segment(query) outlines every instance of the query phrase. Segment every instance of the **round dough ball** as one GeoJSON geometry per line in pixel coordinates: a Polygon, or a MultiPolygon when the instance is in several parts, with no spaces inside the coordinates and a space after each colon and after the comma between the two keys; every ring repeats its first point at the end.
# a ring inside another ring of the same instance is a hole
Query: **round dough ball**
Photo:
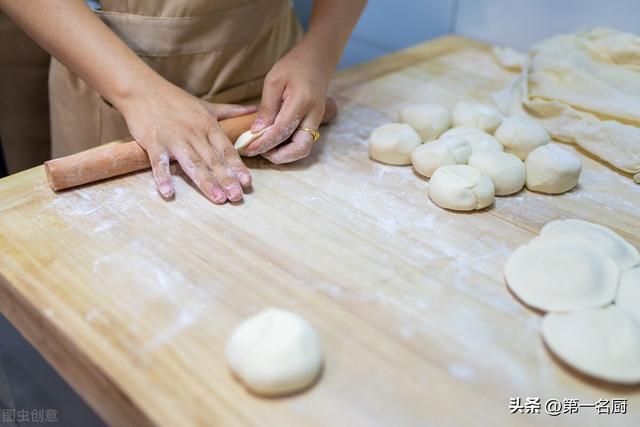
{"type": "Polygon", "coordinates": [[[293,312],[272,308],[268,308],[246,319],[237,326],[227,343],[226,352],[226,359],[233,372],[245,385],[250,390],[258,395],[273,396],[288,394],[304,389],[313,383],[320,371],[323,363],[323,357],[317,333],[307,321],[293,312]]]}
{"type": "Polygon", "coordinates": [[[491,135],[479,129],[462,125],[461,127],[455,127],[443,133],[440,138],[441,139],[451,138],[464,139],[471,145],[472,153],[475,153],[485,151],[503,151],[502,145],[491,135]]]}
{"type": "Polygon", "coordinates": [[[579,157],[555,144],[547,144],[533,150],[527,157],[525,161],[526,173],[526,187],[533,191],[551,194],[559,194],[570,190],[576,186],[578,182],[582,167],[582,162],[579,157]]]}
{"type": "Polygon", "coordinates": [[[622,273],[619,287],[618,294],[615,300],[615,304],[632,316],[640,323],[640,266],[622,273]]]}
{"type": "Polygon", "coordinates": [[[550,138],[544,127],[536,121],[531,119],[517,116],[505,119],[495,132],[496,139],[503,145],[506,152],[513,154],[524,160],[530,152],[537,148],[550,142],[550,138]]]}
{"type": "Polygon", "coordinates": [[[394,165],[406,165],[411,164],[411,154],[415,148],[421,144],[420,137],[411,126],[403,123],[388,123],[377,128],[372,132],[369,138],[369,156],[373,159],[383,163],[394,165]]]}
{"type": "Polygon", "coordinates": [[[473,102],[458,102],[454,107],[452,111],[452,119],[454,126],[469,126],[477,128],[490,133],[493,133],[502,121],[502,119],[498,111],[494,108],[487,105],[473,102]]]}
{"type": "Polygon", "coordinates": [[[517,156],[499,151],[484,151],[473,154],[469,159],[468,165],[479,170],[481,172],[490,177],[494,184],[496,196],[510,195],[519,191],[523,188],[525,181],[525,167],[523,162],[517,156]]]}
{"type": "Polygon", "coordinates": [[[640,264],[640,254],[636,248],[621,237],[616,233],[606,227],[586,221],[574,219],[568,219],[566,220],[558,220],[547,223],[540,231],[541,237],[547,237],[562,238],[567,240],[571,240],[582,246],[587,246],[601,251],[613,259],[621,272],[640,264]]]}
{"type": "Polygon", "coordinates": [[[245,154],[244,149],[252,142],[259,137],[272,126],[269,126],[256,133],[251,132],[251,130],[248,130],[241,134],[236,140],[234,144],[234,148],[238,151],[238,154],[242,156],[245,154]]]}
{"type": "Polygon", "coordinates": [[[545,311],[564,311],[577,310],[602,306],[614,301],[619,277],[617,266],[613,260],[600,251],[582,245],[564,240],[556,240],[551,237],[539,237],[532,240],[529,244],[521,246],[510,256],[505,268],[505,276],[508,286],[519,299],[528,306],[545,311]]]}
{"type": "Polygon", "coordinates": [[[448,165],[438,168],[432,175],[428,188],[429,196],[434,203],[442,208],[463,211],[468,211],[482,209],[490,205],[494,202],[494,187],[491,179],[477,170],[466,165],[448,165]]]}
{"type": "Polygon", "coordinates": [[[431,177],[434,171],[441,166],[467,163],[471,153],[471,148],[469,143],[463,139],[447,138],[449,139],[439,140],[421,145],[415,149],[411,156],[414,169],[420,174],[426,177],[431,177]]]}
{"type": "Polygon", "coordinates": [[[574,368],[588,375],[603,380],[623,384],[636,384],[640,382],[640,323],[614,304],[605,308],[578,311],[564,314],[550,313],[544,316],[542,323],[542,336],[550,350],[563,361],[574,368]]]}
{"type": "Polygon", "coordinates": [[[400,110],[399,117],[400,122],[410,125],[418,134],[423,142],[435,140],[445,131],[451,126],[451,116],[448,108],[435,104],[421,104],[405,107],[400,110]]]}

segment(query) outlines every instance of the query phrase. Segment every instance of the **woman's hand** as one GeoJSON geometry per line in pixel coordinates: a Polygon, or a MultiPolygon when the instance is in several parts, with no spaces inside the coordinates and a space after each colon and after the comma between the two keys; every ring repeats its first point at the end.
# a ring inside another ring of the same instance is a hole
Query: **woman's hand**
{"type": "Polygon", "coordinates": [[[145,94],[132,97],[119,106],[133,137],[148,153],[158,191],[164,197],[171,197],[174,193],[169,164],[171,159],[176,159],[184,171],[198,187],[206,197],[217,204],[241,200],[243,196],[243,189],[251,185],[251,175],[231,143],[218,124],[218,120],[251,113],[255,111],[257,107],[206,103],[166,81],[156,82],[154,88],[145,90],[145,94]]]}
{"type": "Polygon", "coordinates": [[[311,47],[302,43],[295,47],[274,66],[265,79],[261,104],[257,118],[252,127],[252,131],[257,132],[269,126],[274,125],[245,149],[246,155],[254,156],[259,154],[276,164],[291,162],[306,157],[311,151],[314,142],[311,133],[298,129],[302,127],[317,130],[322,120],[325,108],[325,98],[330,76],[334,67],[333,63],[311,47]],[[280,144],[292,138],[290,143],[280,144]]]}

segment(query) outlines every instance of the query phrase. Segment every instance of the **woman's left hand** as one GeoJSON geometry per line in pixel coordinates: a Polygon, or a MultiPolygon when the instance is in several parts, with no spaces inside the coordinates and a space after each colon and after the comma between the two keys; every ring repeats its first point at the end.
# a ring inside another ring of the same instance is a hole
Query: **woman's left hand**
{"type": "Polygon", "coordinates": [[[317,130],[322,120],[325,108],[325,99],[330,77],[335,65],[334,60],[316,53],[322,51],[302,42],[295,47],[275,65],[265,78],[261,104],[257,117],[251,129],[254,133],[272,125],[270,129],[248,146],[244,153],[249,156],[261,155],[272,162],[278,164],[293,162],[309,155],[312,149],[314,141],[311,132],[301,130],[302,127],[317,130]]]}

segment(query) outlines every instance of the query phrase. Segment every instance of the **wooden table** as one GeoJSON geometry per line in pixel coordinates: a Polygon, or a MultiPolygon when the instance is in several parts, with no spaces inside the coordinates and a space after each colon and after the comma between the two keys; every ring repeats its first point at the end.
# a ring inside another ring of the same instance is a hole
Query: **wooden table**
{"type": "Polygon", "coordinates": [[[58,194],[49,191],[41,166],[0,180],[0,310],[109,424],[116,426],[220,426],[243,425],[296,426],[539,425],[640,425],[640,389],[615,387],[589,380],[563,366],[546,351],[539,333],[541,316],[518,303],[503,284],[503,267],[512,250],[532,238],[545,222],[559,218],[582,218],[611,227],[635,245],[640,245],[640,189],[630,179],[583,155],[585,165],[579,188],[559,197],[522,192],[512,197],[498,198],[492,209],[468,215],[439,210],[427,197],[427,183],[407,167],[386,166],[368,160],[366,138],[374,127],[390,120],[404,103],[429,101],[451,106],[460,99],[486,100],[513,76],[493,63],[487,46],[459,37],[446,37],[337,73],[331,91],[340,104],[339,121],[326,129],[312,157],[289,166],[275,166],[261,160],[251,160],[255,187],[240,205],[215,206],[206,200],[180,175],[176,176],[177,198],[165,203],[157,194],[149,171],[58,194]],[[229,374],[223,355],[226,339],[239,321],[268,305],[295,310],[316,325],[326,352],[326,366],[320,383],[301,395],[279,399],[262,399],[247,393],[229,374]],[[584,404],[603,398],[628,398],[627,415],[595,415],[593,408],[582,408],[577,415],[509,415],[510,397],[577,398],[584,404]]]}

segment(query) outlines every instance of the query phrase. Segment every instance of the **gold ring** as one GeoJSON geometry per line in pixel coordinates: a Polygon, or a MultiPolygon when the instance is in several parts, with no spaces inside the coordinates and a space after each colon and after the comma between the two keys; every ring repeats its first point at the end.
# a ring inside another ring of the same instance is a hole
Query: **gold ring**
{"type": "Polygon", "coordinates": [[[313,142],[316,142],[320,137],[320,132],[317,130],[312,129],[305,127],[300,126],[299,129],[303,131],[305,131],[311,134],[313,138],[313,142]]]}

